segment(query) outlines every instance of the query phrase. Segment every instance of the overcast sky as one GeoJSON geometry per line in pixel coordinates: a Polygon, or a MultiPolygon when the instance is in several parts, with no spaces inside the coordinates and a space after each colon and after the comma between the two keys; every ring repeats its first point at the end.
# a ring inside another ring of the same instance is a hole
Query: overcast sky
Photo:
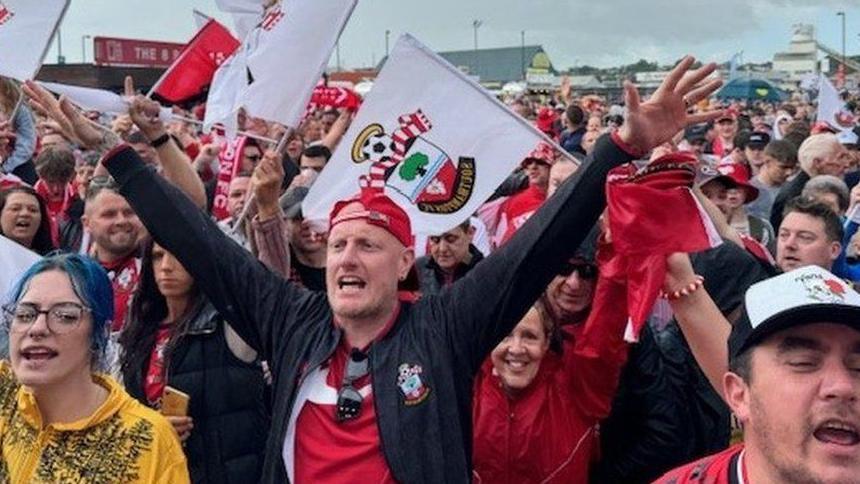
{"type": "MultiPolygon", "coordinates": [[[[409,32],[437,51],[473,48],[472,20],[479,19],[483,22],[478,31],[479,47],[520,46],[520,32],[525,30],[526,44],[542,44],[557,69],[586,64],[604,67],[634,62],[641,58],[668,63],[689,52],[706,61],[724,62],[735,52],[744,50],[744,61],[768,61],[777,52],[786,49],[794,23],[810,23],[815,26],[819,41],[837,50],[841,49],[841,20],[835,13],[843,9],[847,13],[846,34],[848,55],[860,53],[860,0],[457,0],[361,0],[342,36],[340,44],[341,62],[344,67],[368,66],[385,54],[385,29],[391,30],[391,46],[401,32],[409,32]]],[[[195,31],[192,9],[197,9],[220,20],[233,29],[230,17],[218,11],[214,0],[73,0],[61,28],[63,52],[68,62],[81,62],[82,35],[123,37],[182,42],[188,41],[195,31]]],[[[46,62],[56,62],[56,40],[46,62]]],[[[87,59],[92,62],[92,44],[90,40],[87,45],[87,59]]]]}

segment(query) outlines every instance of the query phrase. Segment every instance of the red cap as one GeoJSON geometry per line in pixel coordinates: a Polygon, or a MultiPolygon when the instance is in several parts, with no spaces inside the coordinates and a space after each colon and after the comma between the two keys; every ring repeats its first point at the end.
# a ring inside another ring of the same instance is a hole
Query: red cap
{"type": "Polygon", "coordinates": [[[733,106],[724,110],[722,115],[715,121],[718,122],[725,119],[736,120],[738,116],[738,112],[733,106]]]}
{"type": "Polygon", "coordinates": [[[554,123],[558,118],[558,114],[552,109],[548,107],[544,107],[540,109],[537,118],[536,123],[539,130],[546,133],[554,133],[554,123]]]}
{"type": "Polygon", "coordinates": [[[529,160],[536,160],[547,165],[553,165],[558,155],[557,151],[552,146],[545,142],[541,141],[536,148],[529,153],[521,162],[521,166],[524,167],[529,160]]]}
{"type": "Polygon", "coordinates": [[[718,171],[723,174],[729,177],[737,184],[739,188],[745,190],[745,197],[744,204],[749,203],[757,198],[759,194],[759,189],[749,183],[750,175],[746,166],[738,163],[730,163],[718,166],[718,171]]]}
{"type": "Polygon", "coordinates": [[[363,189],[360,194],[353,198],[337,202],[331,212],[329,219],[329,226],[330,230],[339,223],[351,220],[361,219],[370,224],[375,225],[388,231],[406,247],[412,247],[414,243],[410,220],[407,213],[382,192],[370,189],[363,189]],[[353,203],[360,203],[366,210],[339,215],[343,208],[353,203]]]}

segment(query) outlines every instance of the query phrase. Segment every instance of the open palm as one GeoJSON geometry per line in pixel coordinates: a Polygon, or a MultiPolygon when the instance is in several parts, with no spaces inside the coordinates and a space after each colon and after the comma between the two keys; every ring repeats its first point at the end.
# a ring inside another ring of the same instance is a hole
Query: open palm
{"type": "Polygon", "coordinates": [[[716,69],[716,65],[711,63],[694,70],[689,70],[695,61],[693,57],[687,56],[673,69],[650,98],[645,101],[641,100],[635,85],[625,81],[625,99],[627,107],[627,116],[619,132],[620,138],[643,154],[669,140],[686,126],[715,119],[721,115],[721,109],[695,114],[688,113],[689,107],[701,100],[707,98],[723,84],[720,79],[704,81],[716,69]]]}

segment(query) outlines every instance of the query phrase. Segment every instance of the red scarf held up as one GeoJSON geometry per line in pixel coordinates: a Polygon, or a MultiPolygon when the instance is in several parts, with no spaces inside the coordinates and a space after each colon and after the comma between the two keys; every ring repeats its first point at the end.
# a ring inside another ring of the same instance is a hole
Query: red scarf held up
{"type": "Polygon", "coordinates": [[[223,220],[229,217],[227,207],[227,203],[229,192],[229,187],[232,180],[236,175],[241,165],[244,148],[248,138],[245,136],[239,136],[232,141],[226,140],[223,142],[218,156],[219,160],[219,170],[217,178],[216,187],[212,210],[212,213],[216,220],[223,220]]]}
{"type": "Polygon", "coordinates": [[[675,252],[697,252],[717,245],[721,242],[712,224],[690,190],[694,177],[695,158],[688,153],[678,152],[661,157],[641,170],[630,164],[613,169],[609,174],[606,186],[608,213],[614,256],[605,267],[611,277],[624,277],[628,281],[627,302],[630,319],[625,337],[629,341],[637,341],[640,332],[663,286],[666,273],[666,256],[675,252]]]}

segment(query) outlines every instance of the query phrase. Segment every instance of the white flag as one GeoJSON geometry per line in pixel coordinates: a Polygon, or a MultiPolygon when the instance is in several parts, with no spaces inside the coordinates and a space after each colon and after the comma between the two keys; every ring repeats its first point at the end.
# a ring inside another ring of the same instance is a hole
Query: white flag
{"type": "Polygon", "coordinates": [[[226,135],[230,139],[235,138],[238,128],[238,122],[237,117],[241,95],[247,87],[247,73],[246,50],[243,44],[226,60],[218,67],[213,78],[207,98],[203,129],[208,133],[216,123],[221,123],[224,127],[226,135]]]}
{"type": "Polygon", "coordinates": [[[15,242],[3,236],[0,236],[0,304],[8,302],[12,291],[20,276],[34,263],[40,259],[39,255],[29,250],[15,242]]]}
{"type": "Polygon", "coordinates": [[[67,9],[70,0],[0,0],[0,75],[23,81],[34,78],[41,66],[55,32],[67,9]]]}
{"type": "MultiPolygon", "coordinates": [[[[112,114],[128,114],[129,102],[119,95],[110,91],[86,87],[39,81],[38,83],[46,89],[58,95],[64,95],[74,104],[85,110],[89,110],[112,114]]],[[[163,121],[169,121],[172,117],[172,111],[168,108],[162,107],[159,116],[163,121]]]]}
{"type": "Polygon", "coordinates": [[[465,221],[540,142],[549,140],[526,121],[510,111],[488,92],[411,36],[405,34],[398,41],[351,126],[305,200],[302,209],[308,220],[325,220],[336,201],[358,194],[360,184],[380,188],[409,214],[414,232],[435,234],[444,232],[465,221]]]}
{"type": "Polygon", "coordinates": [[[232,14],[234,22],[234,27],[237,38],[244,39],[247,35],[258,23],[263,13],[265,0],[216,0],[217,7],[224,12],[232,14]]]}
{"type": "Polygon", "coordinates": [[[279,122],[287,126],[296,127],[304,115],[313,90],[323,73],[340,34],[356,5],[357,0],[288,0],[277,4],[267,10],[258,26],[249,33],[243,42],[247,47],[249,84],[242,97],[241,103],[251,116],[279,122]]]}
{"type": "Polygon", "coordinates": [[[836,89],[826,76],[821,75],[819,82],[818,104],[817,121],[826,123],[833,128],[839,131],[838,135],[853,138],[853,129],[856,123],[856,118],[853,114],[846,106],[836,89]]]}

